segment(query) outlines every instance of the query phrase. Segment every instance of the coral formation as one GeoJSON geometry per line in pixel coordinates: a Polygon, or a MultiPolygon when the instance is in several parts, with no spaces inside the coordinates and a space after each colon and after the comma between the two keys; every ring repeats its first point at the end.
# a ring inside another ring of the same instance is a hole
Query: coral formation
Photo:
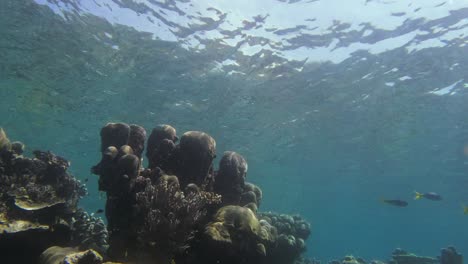
{"type": "Polygon", "coordinates": [[[81,209],[79,209],[73,216],[71,222],[71,244],[78,247],[79,250],[91,249],[95,250],[102,255],[106,254],[108,247],[108,232],[104,221],[100,218],[95,217],[89,214],[81,209]]]}
{"type": "MultiPolygon", "coordinates": [[[[300,216],[258,211],[263,195],[259,187],[246,181],[248,165],[244,157],[234,151],[226,151],[221,158],[217,172],[213,167],[213,160],[216,156],[216,141],[206,133],[194,131],[184,133],[179,143],[175,128],[164,124],[153,129],[147,144],[148,169],[142,166],[146,132],[141,126],[118,123],[109,123],[101,129],[101,160],[91,171],[99,176],[99,189],[107,194],[105,213],[109,225],[78,208],[77,203],[86,192],[84,186],[67,172],[69,165],[68,161],[50,152],[34,151],[34,159],[22,156],[24,145],[20,142],[10,142],[5,132],[0,128],[0,252],[3,261],[14,263],[71,264],[102,264],[105,259],[130,263],[229,264],[319,264],[319,261],[302,258],[311,231],[310,224],[300,216]],[[29,253],[18,257],[18,248],[29,253]]],[[[442,249],[440,258],[422,257],[397,248],[388,264],[462,264],[462,257],[452,246],[442,249]]],[[[333,264],[367,264],[363,259],[346,255],[343,259],[329,262],[333,264]]],[[[381,264],[385,262],[373,260],[370,264],[381,264]]]]}
{"type": "Polygon", "coordinates": [[[293,216],[284,214],[278,214],[270,212],[266,212],[262,213],[259,213],[259,218],[272,226],[277,230],[278,236],[277,241],[274,245],[272,252],[268,257],[270,263],[293,263],[295,259],[299,258],[301,254],[305,251],[305,241],[309,236],[311,231],[310,228],[310,224],[297,214],[293,216]]]}
{"type": "Polygon", "coordinates": [[[140,251],[152,252],[147,258],[154,260],[171,258],[177,253],[182,253],[189,245],[190,240],[194,238],[197,225],[203,222],[207,212],[206,206],[220,202],[220,197],[216,194],[199,190],[184,193],[180,188],[179,179],[175,176],[162,175],[158,180],[156,184],[152,184],[150,179],[141,177],[138,180],[138,187],[141,191],[136,192],[136,206],[139,214],[144,220],[143,224],[137,227],[136,232],[142,248],[139,249],[140,254],[144,254],[140,251]]]}
{"type": "Polygon", "coordinates": [[[93,167],[92,171],[100,176],[99,181],[99,189],[107,192],[106,215],[108,220],[109,240],[110,245],[108,253],[110,257],[119,260],[136,260],[142,262],[156,259],[166,262],[175,254],[182,251],[188,246],[189,240],[193,238],[198,225],[203,221],[207,213],[208,205],[218,203],[221,197],[202,189],[211,171],[211,164],[214,157],[215,141],[208,135],[201,132],[189,132],[184,134],[179,145],[173,145],[177,138],[174,129],[166,124],[153,129],[149,139],[146,155],[149,159],[149,169],[142,169],[140,156],[144,148],[144,129],[135,125],[130,126],[122,123],[108,123],[101,131],[101,141],[102,158],[100,163],[93,167]],[[177,172],[177,176],[165,174],[167,172],[177,172]],[[138,152],[134,152],[134,148],[138,148],[138,152]]]}
{"type": "Polygon", "coordinates": [[[310,225],[298,217],[292,217],[294,226],[290,231],[284,230],[281,236],[277,236],[276,227],[270,222],[258,218],[256,214],[262,198],[262,191],[258,186],[245,182],[248,166],[246,161],[239,153],[226,151],[220,161],[219,170],[215,171],[213,167],[213,161],[216,156],[216,142],[210,135],[197,131],[190,131],[183,134],[179,142],[175,127],[167,125],[160,125],[153,129],[147,142],[146,155],[148,159],[148,168],[143,168],[140,157],[143,147],[144,128],[139,127],[138,132],[132,133],[132,127],[138,126],[119,123],[109,123],[101,129],[101,160],[91,171],[99,176],[99,189],[107,193],[106,207],[109,235],[109,247],[108,254],[111,259],[121,261],[136,261],[140,263],[169,263],[172,258],[180,263],[262,263],[282,254],[276,251],[294,247],[294,254],[289,254],[285,261],[272,263],[294,263],[305,249],[304,239],[308,238],[310,225]],[[138,151],[133,150],[137,145],[138,151]]]}
{"type": "Polygon", "coordinates": [[[223,155],[219,163],[219,169],[215,177],[214,191],[222,195],[222,200],[224,205],[236,205],[240,204],[241,196],[244,190],[245,184],[245,180],[248,168],[246,160],[239,154],[235,152],[230,151],[226,151],[223,155]]]}
{"type": "Polygon", "coordinates": [[[175,169],[175,175],[177,175],[183,188],[190,183],[193,183],[199,186],[209,183],[212,172],[212,162],[216,155],[216,142],[211,136],[203,132],[197,131],[188,131],[183,134],[177,147],[177,165],[175,169]]]}
{"type": "Polygon", "coordinates": [[[5,261],[12,259],[17,262],[33,263],[40,253],[48,247],[54,245],[69,245],[71,234],[71,220],[77,208],[78,200],[86,194],[86,189],[80,182],[67,172],[69,165],[68,161],[50,152],[33,151],[35,158],[28,158],[21,155],[24,149],[24,145],[18,141],[10,144],[3,129],[0,129],[0,140],[2,147],[0,155],[0,253],[5,261]],[[18,256],[14,254],[15,250],[19,246],[29,253],[18,256]]]}
{"type": "Polygon", "coordinates": [[[276,240],[276,230],[267,225],[262,225],[252,210],[244,207],[231,205],[220,208],[214,217],[213,221],[206,226],[205,233],[210,250],[217,249],[210,255],[211,261],[208,263],[258,263],[260,259],[268,254],[267,247],[276,240]]]}
{"type": "Polygon", "coordinates": [[[84,186],[67,172],[69,165],[68,161],[50,152],[34,151],[34,159],[23,157],[24,145],[20,142],[10,142],[4,131],[0,130],[0,229],[0,253],[9,261],[28,263],[70,263],[102,263],[104,259],[141,263],[200,263],[213,264],[217,263],[234,264],[279,263],[284,264],[304,262],[300,255],[305,249],[305,242],[310,232],[310,225],[300,217],[257,212],[263,196],[260,187],[246,181],[248,167],[246,159],[236,152],[226,151],[221,159],[218,172],[213,168],[213,161],[216,156],[216,142],[210,135],[197,131],[190,131],[183,134],[179,141],[174,128],[168,125],[162,125],[153,129],[147,143],[148,168],[144,168],[142,156],[145,149],[146,131],[141,126],[121,123],[109,123],[101,129],[101,161],[90,170],[99,176],[98,188],[106,193],[105,215],[107,219],[107,227],[102,220],[79,209],[77,205],[80,198],[86,194],[84,186]],[[7,250],[20,248],[23,244],[28,246],[29,255],[19,261],[16,255],[8,257],[7,250]],[[288,254],[281,254],[284,249],[288,254]]]}
{"type": "Polygon", "coordinates": [[[146,155],[148,159],[148,167],[152,169],[158,167],[162,169],[168,173],[172,173],[171,168],[170,161],[175,149],[175,144],[178,140],[175,129],[171,126],[167,125],[160,125],[153,129],[151,134],[148,139],[147,146],[146,155]]]}
{"type": "Polygon", "coordinates": [[[399,248],[396,248],[392,253],[392,260],[389,261],[389,264],[435,264],[440,262],[437,258],[421,256],[417,256],[417,255],[407,252],[406,251],[399,248]]]}
{"type": "Polygon", "coordinates": [[[455,248],[453,246],[449,246],[449,247],[441,249],[440,263],[443,264],[462,264],[463,262],[463,256],[457,252],[455,248]]]}
{"type": "Polygon", "coordinates": [[[75,248],[67,247],[62,247],[54,246],[45,250],[40,256],[39,263],[42,264],[103,264],[103,257],[97,252],[91,249],[80,251],[75,248]]]}

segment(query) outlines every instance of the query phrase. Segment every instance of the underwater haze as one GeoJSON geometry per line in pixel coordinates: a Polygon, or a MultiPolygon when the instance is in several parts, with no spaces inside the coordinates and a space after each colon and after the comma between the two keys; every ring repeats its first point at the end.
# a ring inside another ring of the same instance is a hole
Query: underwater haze
{"type": "Polygon", "coordinates": [[[264,197],[260,210],[300,214],[312,224],[312,233],[307,242],[307,256],[325,261],[351,254],[368,259],[388,259],[393,249],[399,247],[421,255],[437,255],[442,247],[453,245],[468,255],[468,215],[464,215],[462,205],[468,204],[468,0],[218,0],[0,0],[0,127],[6,128],[9,138],[25,141],[29,153],[36,149],[47,149],[70,160],[72,173],[87,184],[89,194],[80,204],[90,212],[103,208],[105,201],[97,191],[97,176],[91,175],[90,168],[99,158],[99,131],[106,122],[135,123],[150,128],[158,124],[170,124],[179,131],[198,130],[207,132],[216,139],[218,158],[224,151],[234,150],[244,156],[249,163],[248,180],[262,187],[264,197]],[[438,192],[443,198],[440,202],[427,199],[414,200],[414,192],[438,192]],[[408,201],[408,206],[400,207],[385,203],[381,199],[408,201]]]}

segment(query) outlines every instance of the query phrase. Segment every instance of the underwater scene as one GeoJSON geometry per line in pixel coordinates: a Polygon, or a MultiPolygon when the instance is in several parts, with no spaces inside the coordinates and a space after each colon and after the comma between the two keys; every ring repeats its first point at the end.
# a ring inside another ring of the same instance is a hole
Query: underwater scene
{"type": "Polygon", "coordinates": [[[0,0],[0,263],[58,264],[62,263],[231,264],[461,264],[468,251],[468,0],[4,0],[0,0]]]}

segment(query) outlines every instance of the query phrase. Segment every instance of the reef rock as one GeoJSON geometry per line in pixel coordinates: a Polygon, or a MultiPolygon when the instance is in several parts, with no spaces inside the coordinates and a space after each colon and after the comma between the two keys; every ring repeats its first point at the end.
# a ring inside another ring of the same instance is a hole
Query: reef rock
{"type": "Polygon", "coordinates": [[[86,250],[81,252],[74,248],[68,247],[62,247],[54,246],[47,249],[41,254],[40,259],[40,264],[102,264],[103,260],[102,256],[94,250],[86,250]]]}
{"type": "Polygon", "coordinates": [[[351,255],[347,255],[349,256],[345,256],[341,261],[341,264],[366,264],[366,262],[361,258],[357,258],[351,255]]]}
{"type": "Polygon", "coordinates": [[[414,255],[416,254],[409,253],[405,251],[400,249],[396,249],[392,254],[392,260],[388,262],[391,264],[435,264],[440,262],[437,258],[420,256],[414,255]]]}
{"type": "Polygon", "coordinates": [[[449,246],[449,247],[441,249],[441,253],[440,262],[442,264],[462,264],[463,262],[463,256],[457,252],[455,248],[453,246],[449,246]]]}

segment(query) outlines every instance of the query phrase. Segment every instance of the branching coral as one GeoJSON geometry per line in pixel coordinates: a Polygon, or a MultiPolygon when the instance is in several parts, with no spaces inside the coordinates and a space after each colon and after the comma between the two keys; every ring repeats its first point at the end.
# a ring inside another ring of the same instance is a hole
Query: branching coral
{"type": "Polygon", "coordinates": [[[163,175],[156,184],[152,184],[149,179],[141,179],[146,186],[143,191],[136,193],[137,206],[145,220],[143,225],[138,228],[139,238],[144,241],[149,242],[148,245],[154,248],[153,252],[161,252],[166,256],[172,256],[176,253],[181,252],[187,248],[191,239],[193,238],[198,227],[205,219],[208,205],[220,202],[220,196],[212,193],[201,191],[195,191],[185,194],[180,190],[180,186],[176,176],[163,175]]]}
{"type": "Polygon", "coordinates": [[[108,247],[108,234],[106,226],[102,219],[91,215],[80,209],[73,215],[71,223],[71,244],[74,246],[78,246],[80,250],[91,249],[95,250],[102,255],[106,254],[108,247]]]}

